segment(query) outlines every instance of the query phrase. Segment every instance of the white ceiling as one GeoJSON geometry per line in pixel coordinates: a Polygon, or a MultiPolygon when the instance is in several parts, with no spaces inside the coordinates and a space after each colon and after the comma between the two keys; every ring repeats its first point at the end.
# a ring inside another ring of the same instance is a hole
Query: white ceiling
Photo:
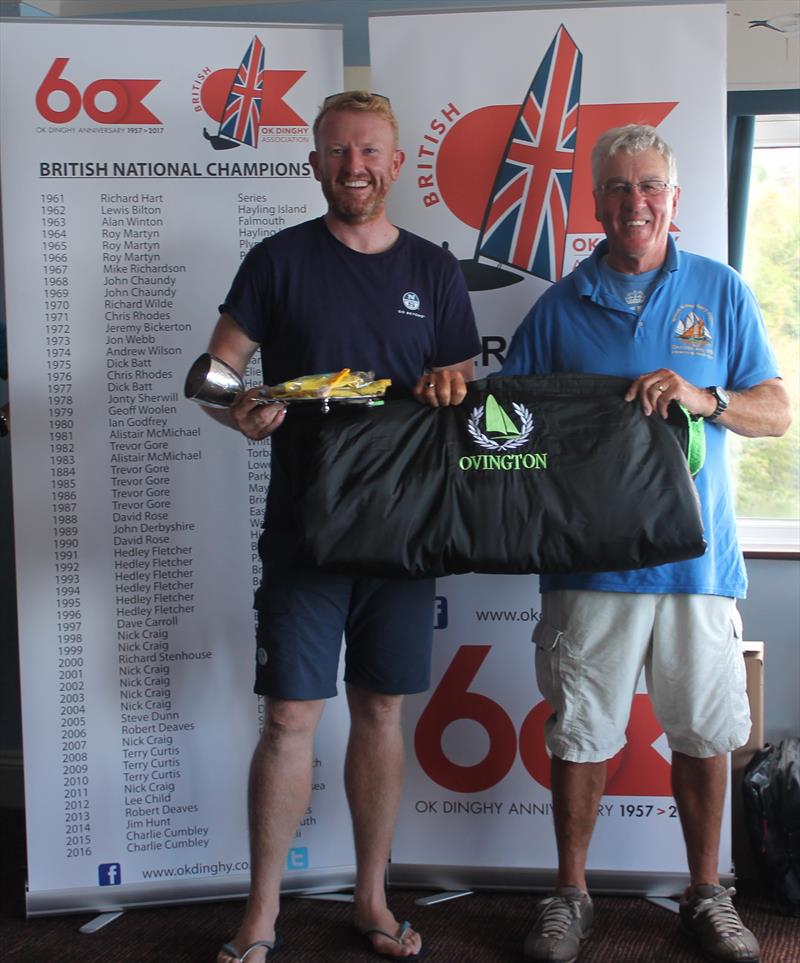
{"type": "MultiPolygon", "coordinates": [[[[165,11],[185,9],[216,7],[220,8],[286,2],[286,0],[22,0],[29,6],[35,7],[50,15],[58,17],[102,16],[110,14],[119,14],[149,11],[165,11]]],[[[291,0],[295,3],[307,3],[313,0],[291,0]]]]}

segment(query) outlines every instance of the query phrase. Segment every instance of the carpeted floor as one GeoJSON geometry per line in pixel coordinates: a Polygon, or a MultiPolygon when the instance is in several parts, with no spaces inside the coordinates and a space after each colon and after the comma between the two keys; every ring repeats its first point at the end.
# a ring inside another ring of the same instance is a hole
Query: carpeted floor
{"type": "MultiPolygon", "coordinates": [[[[78,928],[93,916],[75,915],[24,920],[25,853],[23,816],[18,810],[0,810],[0,844],[2,848],[2,872],[0,876],[0,958],[6,963],[213,963],[217,948],[234,934],[243,907],[241,901],[202,903],[127,912],[94,935],[80,934],[78,928]]],[[[389,900],[398,918],[409,918],[425,937],[430,963],[517,963],[537,896],[493,892],[479,894],[426,907],[414,905],[421,892],[394,890],[389,900]]],[[[580,963],[690,963],[703,959],[679,929],[677,916],[640,898],[596,897],[595,929],[580,954],[580,963]]],[[[276,959],[286,963],[363,963],[379,959],[365,949],[351,929],[348,903],[290,898],[284,900],[278,928],[286,942],[276,959]]],[[[771,902],[756,891],[736,898],[742,917],[762,942],[762,963],[800,963],[800,920],[779,915],[771,902]]]]}

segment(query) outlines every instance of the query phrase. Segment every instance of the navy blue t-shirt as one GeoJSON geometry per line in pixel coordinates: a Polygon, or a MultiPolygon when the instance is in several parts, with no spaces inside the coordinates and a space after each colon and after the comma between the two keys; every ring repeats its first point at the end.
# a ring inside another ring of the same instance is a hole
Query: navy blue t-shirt
{"type": "MultiPolygon", "coordinates": [[[[403,229],[392,248],[379,254],[360,254],[337,241],[320,218],[284,230],[254,246],[243,261],[220,311],[229,314],[253,341],[260,342],[264,384],[275,384],[304,375],[344,369],[374,371],[376,378],[391,378],[395,387],[411,389],[425,369],[458,363],[474,357],[481,348],[467,288],[458,262],[451,253],[403,229]]],[[[286,424],[272,436],[272,464],[266,517],[271,532],[293,533],[294,524],[283,463],[285,446],[291,444],[291,433],[285,430],[291,418],[291,407],[286,424]]]]}
{"type": "Polygon", "coordinates": [[[287,229],[255,245],[247,255],[220,310],[232,316],[252,340],[261,343],[264,383],[274,384],[303,375],[344,369],[375,371],[376,378],[391,378],[395,386],[411,389],[425,368],[447,366],[473,357],[481,350],[468,293],[458,262],[450,252],[402,229],[395,244],[385,252],[370,255],[354,251],[337,240],[320,218],[287,229]]]}

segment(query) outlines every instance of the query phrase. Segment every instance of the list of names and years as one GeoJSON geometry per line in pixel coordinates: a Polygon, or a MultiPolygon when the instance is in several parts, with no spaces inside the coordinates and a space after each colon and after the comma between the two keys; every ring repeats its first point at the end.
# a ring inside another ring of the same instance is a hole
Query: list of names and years
{"type": "MultiPolygon", "coordinates": [[[[245,780],[263,709],[252,695],[255,642],[252,596],[260,571],[257,548],[269,478],[269,443],[248,443],[183,397],[185,373],[207,345],[216,313],[243,255],[260,238],[319,214],[325,205],[306,159],[311,144],[309,125],[233,161],[219,159],[189,106],[186,123],[43,123],[37,111],[73,110],[81,78],[71,61],[53,66],[53,51],[63,51],[97,76],[147,77],[162,62],[183,61],[186,91],[160,82],[166,102],[151,98],[156,114],[184,116],[182,99],[220,57],[234,64],[252,41],[252,28],[4,23],[1,165],[13,424],[13,458],[29,850],[29,912],[69,909],[72,890],[81,906],[147,901],[151,883],[198,884],[245,892],[248,870],[245,780]],[[21,77],[28,94],[11,98],[10,85],[19,88],[21,77]]],[[[335,711],[317,747],[315,791],[287,868],[297,871],[352,865],[352,849],[346,835],[325,833],[325,823],[346,819],[342,784],[320,775],[343,748],[335,711]]],[[[297,113],[312,116],[325,91],[341,89],[341,33],[323,28],[258,30],[272,37],[290,63],[304,65],[308,88],[298,98],[297,113]]],[[[246,376],[258,383],[257,359],[246,376]]]]}
{"type": "Polygon", "coordinates": [[[178,660],[213,658],[210,650],[171,652],[171,636],[196,610],[194,539],[198,524],[176,512],[173,465],[202,460],[201,427],[177,425],[181,402],[171,362],[184,356],[184,346],[164,340],[190,334],[193,324],[173,318],[179,285],[188,266],[164,259],[169,217],[163,193],[100,193],[100,245],[102,250],[110,480],[121,723],[121,743],[126,850],[133,853],[208,846],[209,826],[198,822],[200,805],[181,800],[184,741],[197,725],[173,700],[173,671],[178,660]]]}

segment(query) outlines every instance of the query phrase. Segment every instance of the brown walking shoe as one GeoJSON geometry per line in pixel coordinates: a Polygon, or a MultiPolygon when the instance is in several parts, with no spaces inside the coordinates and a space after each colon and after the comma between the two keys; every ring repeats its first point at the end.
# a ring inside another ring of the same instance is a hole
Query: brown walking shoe
{"type": "Polygon", "coordinates": [[[726,889],[718,885],[702,884],[689,888],[680,901],[679,912],[683,926],[696,940],[705,954],[711,959],[720,963],[757,963],[760,959],[760,949],[754,934],[745,927],[733,905],[731,897],[735,894],[735,888],[726,889]]]}
{"type": "Polygon", "coordinates": [[[590,934],[593,918],[593,905],[589,895],[576,887],[559,887],[552,896],[538,903],[538,915],[524,943],[523,956],[525,963],[575,963],[580,950],[580,942],[590,934]]]}

